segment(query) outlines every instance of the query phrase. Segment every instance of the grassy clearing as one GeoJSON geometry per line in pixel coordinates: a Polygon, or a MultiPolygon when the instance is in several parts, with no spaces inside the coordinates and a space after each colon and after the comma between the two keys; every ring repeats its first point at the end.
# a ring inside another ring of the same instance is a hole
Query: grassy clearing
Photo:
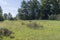
{"type": "Polygon", "coordinates": [[[12,31],[13,33],[14,31],[14,35],[12,35],[16,37],[12,39],[8,37],[4,37],[4,39],[2,40],[60,40],[60,21],[54,21],[50,20],[52,21],[45,20],[41,20],[37,21],[38,20],[33,21],[32,19],[32,22],[35,22],[39,24],[39,25],[43,25],[43,29],[42,30],[36,29],[32,29],[28,27],[27,26],[28,23],[29,25],[30,21],[20,21],[22,20],[18,21],[20,20],[16,21],[8,21],[0,22],[0,28],[6,28],[12,31]],[[22,23],[23,22],[23,25],[22,23]]]}

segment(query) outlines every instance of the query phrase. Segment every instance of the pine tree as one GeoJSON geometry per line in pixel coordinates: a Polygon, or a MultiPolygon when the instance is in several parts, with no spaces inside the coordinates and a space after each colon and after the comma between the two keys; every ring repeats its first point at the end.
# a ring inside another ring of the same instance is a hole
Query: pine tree
{"type": "Polygon", "coordinates": [[[3,21],[4,20],[2,14],[2,12],[3,14],[2,9],[0,5],[0,21],[3,21]]]}
{"type": "Polygon", "coordinates": [[[21,7],[21,8],[18,9],[18,13],[19,17],[20,18],[24,20],[28,20],[28,14],[27,5],[26,1],[23,0],[21,7]]]}

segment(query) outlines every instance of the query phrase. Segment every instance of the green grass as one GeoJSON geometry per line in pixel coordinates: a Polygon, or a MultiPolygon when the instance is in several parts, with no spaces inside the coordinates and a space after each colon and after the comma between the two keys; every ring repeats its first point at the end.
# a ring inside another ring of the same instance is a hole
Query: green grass
{"type": "Polygon", "coordinates": [[[28,21],[23,21],[19,20],[21,21],[17,20],[19,21],[8,21],[0,22],[0,28],[7,28],[11,30],[11,31],[15,33],[12,35],[16,37],[12,39],[8,37],[4,37],[4,39],[2,40],[60,40],[60,21],[56,21],[50,20],[52,21],[46,20],[37,20],[39,21],[35,20],[36,21],[31,20],[34,22],[36,22],[40,25],[43,25],[43,29],[39,30],[41,29],[32,29],[28,27],[27,26],[28,23],[31,23],[28,21]],[[25,25],[22,25],[22,21],[24,24],[25,25]]]}

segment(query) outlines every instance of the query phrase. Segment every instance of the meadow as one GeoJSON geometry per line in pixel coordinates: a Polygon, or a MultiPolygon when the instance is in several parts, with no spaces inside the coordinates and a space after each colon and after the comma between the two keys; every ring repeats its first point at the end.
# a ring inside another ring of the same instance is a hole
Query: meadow
{"type": "Polygon", "coordinates": [[[15,37],[12,39],[8,37],[4,37],[3,40],[60,40],[60,21],[46,20],[37,20],[39,21],[35,20],[33,21],[32,19],[32,22],[36,22],[38,25],[42,25],[44,27],[41,29],[35,29],[29,28],[27,25],[31,22],[26,20],[26,21],[19,20],[15,21],[9,21],[7,20],[3,22],[0,22],[0,28],[6,28],[12,31],[13,32],[15,33],[13,34],[11,34],[15,37]]]}

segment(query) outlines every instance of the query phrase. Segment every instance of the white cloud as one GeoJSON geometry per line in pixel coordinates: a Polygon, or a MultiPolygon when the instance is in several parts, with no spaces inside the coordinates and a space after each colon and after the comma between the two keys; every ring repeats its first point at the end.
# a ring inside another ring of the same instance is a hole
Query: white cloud
{"type": "Polygon", "coordinates": [[[17,13],[17,7],[16,7],[10,3],[8,1],[10,0],[6,1],[8,0],[0,0],[0,6],[2,7],[3,11],[3,13],[7,13],[11,12],[13,16],[14,17],[17,13]]]}
{"type": "Polygon", "coordinates": [[[4,5],[5,6],[9,5],[8,1],[7,3],[6,0],[0,0],[0,5],[4,5]]]}

